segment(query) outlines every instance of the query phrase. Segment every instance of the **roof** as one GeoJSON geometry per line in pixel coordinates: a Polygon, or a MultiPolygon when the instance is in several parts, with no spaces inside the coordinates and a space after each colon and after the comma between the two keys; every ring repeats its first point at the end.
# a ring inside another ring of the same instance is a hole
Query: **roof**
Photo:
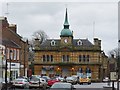
{"type": "Polygon", "coordinates": [[[9,47],[16,48],[22,48],[20,46],[13,41],[12,40],[4,39],[2,41],[2,45],[9,47]]]}
{"type": "MultiPolygon", "coordinates": [[[[40,50],[47,50],[45,49],[50,50],[55,50],[53,49],[57,50],[61,47],[59,46],[63,46],[65,45],[61,45],[61,39],[48,39],[40,45],[40,50]],[[50,43],[54,42],[56,44],[53,45],[50,43]]],[[[89,48],[93,47],[93,44],[87,39],[73,39],[72,46],[73,48],[77,47],[76,48],[80,49],[82,47],[86,47],[89,48]],[[81,43],[81,45],[78,45],[79,40],[81,43]],[[80,47],[80,48],[79,48],[79,47],[80,47]]],[[[66,47],[67,47],[67,46],[66,45],[66,47]]]]}

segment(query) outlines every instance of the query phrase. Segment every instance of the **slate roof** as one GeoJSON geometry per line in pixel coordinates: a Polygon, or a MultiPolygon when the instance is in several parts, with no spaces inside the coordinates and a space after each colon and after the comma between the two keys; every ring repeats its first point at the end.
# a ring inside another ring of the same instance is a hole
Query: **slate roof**
{"type": "Polygon", "coordinates": [[[2,45],[9,47],[16,48],[22,48],[20,46],[13,41],[12,40],[4,39],[2,41],[2,45]]]}
{"type": "MultiPolygon", "coordinates": [[[[61,39],[47,39],[45,42],[40,45],[40,50],[45,50],[43,49],[51,50],[58,49],[60,47],[61,39]],[[55,41],[55,45],[51,45],[52,40],[53,41],[55,41]]],[[[88,39],[73,39],[73,42],[72,47],[86,47],[90,48],[94,46],[93,45],[88,39]],[[82,45],[78,45],[77,42],[80,41],[82,42],[82,45]]],[[[61,44],[61,46],[62,46],[62,45],[61,44]]],[[[64,45],[63,44],[63,46],[64,46],[64,45]]],[[[67,46],[66,45],[66,47],[67,47],[67,46]]]]}

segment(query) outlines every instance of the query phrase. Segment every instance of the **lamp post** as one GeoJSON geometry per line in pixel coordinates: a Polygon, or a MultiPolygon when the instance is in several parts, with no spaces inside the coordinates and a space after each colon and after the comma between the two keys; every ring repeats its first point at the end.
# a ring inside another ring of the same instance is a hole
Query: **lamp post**
{"type": "Polygon", "coordinates": [[[119,90],[119,84],[120,72],[120,54],[119,56],[120,52],[119,53],[120,47],[119,49],[120,45],[120,40],[118,40],[118,53],[117,66],[117,76],[118,74],[117,79],[117,90],[119,90]]]}
{"type": "Polygon", "coordinates": [[[10,61],[10,84],[12,80],[12,78],[11,73],[12,75],[11,70],[11,60],[12,54],[12,50],[10,50],[10,59],[9,57],[10,61]]]}
{"type": "Polygon", "coordinates": [[[7,57],[6,59],[7,51],[6,53],[7,50],[5,45],[5,60],[6,58],[5,67],[5,83],[6,87],[5,85],[5,90],[7,90],[7,85],[8,87],[7,82],[7,57]]]}

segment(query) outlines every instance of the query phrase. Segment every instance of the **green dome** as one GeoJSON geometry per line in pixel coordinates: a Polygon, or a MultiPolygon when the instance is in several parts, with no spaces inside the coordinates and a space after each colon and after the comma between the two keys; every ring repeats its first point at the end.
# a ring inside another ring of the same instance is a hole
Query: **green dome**
{"type": "Polygon", "coordinates": [[[61,34],[61,36],[73,36],[72,31],[71,33],[70,29],[62,29],[61,34]]]}
{"type": "Polygon", "coordinates": [[[72,36],[73,36],[73,35],[70,29],[69,28],[68,18],[67,13],[67,9],[66,7],[66,12],[65,16],[64,27],[61,32],[60,37],[63,36],[64,37],[68,36],[66,37],[72,36]]]}

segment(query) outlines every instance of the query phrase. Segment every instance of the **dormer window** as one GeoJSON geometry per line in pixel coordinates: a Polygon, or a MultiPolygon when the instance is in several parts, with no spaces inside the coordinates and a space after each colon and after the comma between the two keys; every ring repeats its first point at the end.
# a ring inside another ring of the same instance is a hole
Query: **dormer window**
{"type": "Polygon", "coordinates": [[[51,42],[51,46],[55,46],[56,43],[55,40],[52,40],[51,42]]]}
{"type": "Polygon", "coordinates": [[[82,41],[80,40],[78,40],[77,43],[77,45],[80,45],[78,46],[82,45],[82,41]]]}

